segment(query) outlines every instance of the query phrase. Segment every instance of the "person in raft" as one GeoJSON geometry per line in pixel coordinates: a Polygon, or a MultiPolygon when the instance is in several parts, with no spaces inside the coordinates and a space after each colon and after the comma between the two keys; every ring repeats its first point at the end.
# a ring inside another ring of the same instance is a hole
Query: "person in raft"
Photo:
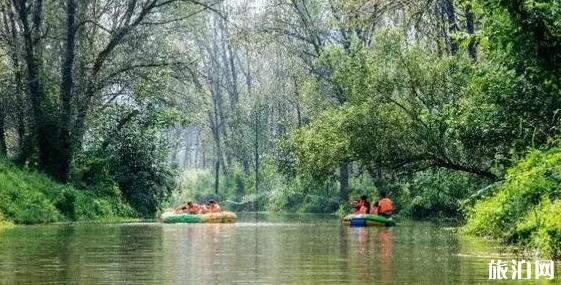
{"type": "Polygon", "coordinates": [[[368,201],[367,195],[363,195],[359,198],[361,199],[358,201],[355,214],[366,214],[369,212],[370,208],[370,204],[368,201]]]}
{"type": "Polygon", "coordinates": [[[180,213],[197,214],[201,213],[203,210],[203,208],[199,205],[190,201],[185,204],[178,207],[173,211],[176,213],[180,213]]]}
{"type": "Polygon", "coordinates": [[[209,213],[218,213],[222,211],[221,208],[217,202],[213,200],[211,200],[208,202],[207,209],[209,213]]]}
{"type": "Polygon", "coordinates": [[[350,205],[353,212],[353,214],[357,214],[359,210],[358,203],[359,202],[355,200],[351,200],[353,201],[350,201],[350,205]]]}
{"type": "Polygon", "coordinates": [[[373,203],[371,208],[370,209],[370,214],[374,215],[378,215],[379,211],[379,202],[374,202],[376,203],[373,203]]]}
{"type": "Polygon", "coordinates": [[[381,198],[378,203],[379,207],[378,210],[378,214],[389,218],[393,213],[394,209],[393,202],[388,198],[386,193],[382,192],[380,196],[381,196],[381,198]]]}

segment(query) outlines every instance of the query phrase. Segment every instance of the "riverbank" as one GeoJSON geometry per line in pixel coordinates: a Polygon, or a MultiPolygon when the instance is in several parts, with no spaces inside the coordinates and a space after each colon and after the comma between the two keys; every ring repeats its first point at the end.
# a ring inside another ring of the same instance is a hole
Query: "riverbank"
{"type": "Polygon", "coordinates": [[[494,194],[476,204],[469,212],[467,223],[464,227],[464,231],[470,234],[498,239],[504,243],[514,245],[533,250],[546,257],[557,259],[561,258],[561,148],[553,148],[546,151],[533,150],[522,160],[509,170],[506,179],[496,190],[494,194]]]}
{"type": "Polygon", "coordinates": [[[11,228],[15,226],[13,223],[6,221],[0,220],[0,229],[11,228]]]}
{"type": "Polygon", "coordinates": [[[93,189],[79,189],[69,184],[60,184],[40,173],[18,167],[10,162],[0,160],[0,193],[0,226],[12,224],[36,224],[57,222],[88,221],[96,220],[109,221],[125,220],[134,217],[134,212],[123,200],[117,190],[110,194],[106,191],[102,196],[93,189]]]}

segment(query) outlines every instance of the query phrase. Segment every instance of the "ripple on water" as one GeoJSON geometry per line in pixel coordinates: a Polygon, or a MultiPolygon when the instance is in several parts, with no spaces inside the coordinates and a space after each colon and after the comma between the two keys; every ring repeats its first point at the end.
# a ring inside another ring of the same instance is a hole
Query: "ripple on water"
{"type": "MultiPolygon", "coordinates": [[[[237,224],[169,224],[151,223],[96,224],[20,227],[2,232],[0,243],[0,284],[46,284],[50,283],[115,284],[333,284],[488,284],[487,262],[491,259],[513,257],[494,244],[480,239],[466,239],[456,234],[454,230],[429,223],[403,222],[395,228],[350,228],[341,225],[339,219],[333,216],[259,216],[241,214],[237,224]]],[[[537,284],[519,282],[515,284],[537,284]]]]}

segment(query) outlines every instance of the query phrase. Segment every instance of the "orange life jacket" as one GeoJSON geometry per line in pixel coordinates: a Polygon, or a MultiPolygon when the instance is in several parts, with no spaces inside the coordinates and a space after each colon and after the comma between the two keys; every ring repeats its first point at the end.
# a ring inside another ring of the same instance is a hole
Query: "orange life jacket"
{"type": "Polygon", "coordinates": [[[394,209],[392,201],[388,198],[384,198],[380,200],[378,204],[379,206],[379,210],[377,211],[381,214],[388,214],[392,212],[393,212],[394,209]]]}

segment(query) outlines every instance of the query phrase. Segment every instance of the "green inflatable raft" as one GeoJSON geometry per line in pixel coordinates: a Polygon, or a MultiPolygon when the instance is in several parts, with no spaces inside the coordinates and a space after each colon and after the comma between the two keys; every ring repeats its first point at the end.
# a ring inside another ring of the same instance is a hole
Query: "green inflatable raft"
{"type": "Polygon", "coordinates": [[[396,225],[395,221],[391,218],[383,217],[385,216],[366,214],[352,214],[344,217],[343,220],[343,224],[348,225],[354,227],[379,226],[394,226],[396,225]]]}
{"type": "Polygon", "coordinates": [[[161,221],[165,223],[235,223],[237,218],[236,214],[232,212],[224,211],[219,213],[197,214],[189,214],[185,213],[179,214],[172,213],[170,212],[162,214],[161,221]]]}

